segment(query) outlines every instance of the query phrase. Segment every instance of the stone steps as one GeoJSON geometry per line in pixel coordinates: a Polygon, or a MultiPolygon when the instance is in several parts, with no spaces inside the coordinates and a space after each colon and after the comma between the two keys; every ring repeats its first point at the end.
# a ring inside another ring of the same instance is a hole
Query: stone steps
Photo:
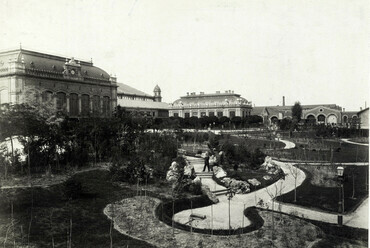
{"type": "Polygon", "coordinates": [[[213,176],[213,172],[198,172],[195,174],[201,178],[212,178],[213,176]]]}

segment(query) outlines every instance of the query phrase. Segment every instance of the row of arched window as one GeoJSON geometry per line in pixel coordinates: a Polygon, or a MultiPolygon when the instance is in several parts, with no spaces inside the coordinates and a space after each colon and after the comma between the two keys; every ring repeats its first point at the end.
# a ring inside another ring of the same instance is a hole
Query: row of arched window
{"type": "MultiPolygon", "coordinates": [[[[96,95],[92,96],[85,94],[80,95],[80,99],[78,94],[74,93],[69,93],[69,106],[67,103],[68,99],[66,93],[62,92],[55,93],[56,101],[56,106],[57,110],[65,112],[71,116],[88,116],[92,114],[97,115],[101,115],[106,116],[110,114],[110,98],[106,96],[102,97],[96,95]]],[[[42,101],[44,102],[53,100],[53,93],[50,91],[46,91],[42,93],[42,101]]]]}

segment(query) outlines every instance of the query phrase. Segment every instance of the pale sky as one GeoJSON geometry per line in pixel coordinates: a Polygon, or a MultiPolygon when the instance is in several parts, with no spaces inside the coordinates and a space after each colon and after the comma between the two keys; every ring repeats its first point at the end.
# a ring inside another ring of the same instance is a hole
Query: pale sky
{"type": "Polygon", "coordinates": [[[233,90],[257,106],[266,105],[281,105],[283,94],[288,105],[298,101],[305,104],[335,103],[349,110],[356,110],[369,104],[370,32],[369,0],[197,0],[76,0],[72,1],[20,0],[0,0],[0,50],[19,47],[19,42],[25,48],[89,60],[93,58],[94,64],[112,74],[116,74],[119,81],[150,94],[157,83],[161,88],[164,101],[171,102],[190,92],[201,92],[212,93],[218,90],[233,90]]]}

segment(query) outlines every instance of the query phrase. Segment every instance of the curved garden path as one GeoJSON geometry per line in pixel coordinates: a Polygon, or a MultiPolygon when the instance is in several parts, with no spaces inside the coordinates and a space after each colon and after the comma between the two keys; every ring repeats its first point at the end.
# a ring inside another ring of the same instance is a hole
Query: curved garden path
{"type": "Polygon", "coordinates": [[[295,143],[292,142],[287,140],[276,139],[276,140],[281,142],[285,144],[284,150],[285,149],[291,149],[296,147],[295,143]]]}
{"type": "MultiPolygon", "coordinates": [[[[293,214],[308,219],[332,223],[337,223],[337,214],[330,213],[286,203],[277,202],[272,199],[278,196],[287,193],[302,184],[306,177],[305,173],[296,167],[294,167],[292,162],[283,162],[274,160],[274,162],[280,166],[286,175],[285,180],[281,179],[267,187],[248,194],[236,195],[230,200],[230,224],[232,228],[236,228],[250,225],[249,220],[243,217],[243,210],[248,207],[256,206],[257,203],[261,201],[264,203],[264,207],[270,209],[289,214],[293,214]],[[294,177],[295,173],[298,177],[294,177]]],[[[188,222],[191,213],[205,215],[207,218],[194,224],[199,228],[229,229],[229,202],[227,196],[221,195],[219,198],[219,203],[210,206],[194,209],[184,210],[174,215],[174,220],[180,223],[184,224],[188,222]]],[[[368,229],[368,215],[366,212],[368,205],[368,199],[365,199],[364,203],[352,213],[343,216],[343,223],[348,226],[368,229]]],[[[196,173],[202,172],[204,163],[202,158],[195,158],[187,157],[194,166],[196,173]]],[[[211,179],[201,181],[202,183],[210,187],[211,190],[217,187],[216,183],[211,179]]],[[[296,146],[291,141],[279,140],[286,144],[285,150],[296,146]]]]}
{"type": "Polygon", "coordinates": [[[358,145],[365,146],[369,146],[369,144],[364,143],[360,143],[351,141],[348,139],[341,139],[342,141],[346,143],[358,145]]]}

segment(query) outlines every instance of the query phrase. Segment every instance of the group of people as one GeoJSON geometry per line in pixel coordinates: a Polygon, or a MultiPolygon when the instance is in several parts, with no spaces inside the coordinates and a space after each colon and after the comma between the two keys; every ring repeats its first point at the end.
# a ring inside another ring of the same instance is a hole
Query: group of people
{"type": "MultiPolygon", "coordinates": [[[[216,154],[216,150],[214,149],[211,154],[207,151],[205,154],[204,161],[205,161],[203,170],[204,172],[207,167],[209,173],[209,171],[213,171],[213,166],[215,166],[223,163],[224,155],[223,150],[216,154]]],[[[195,171],[194,167],[184,156],[185,162],[184,171],[183,176],[184,174],[184,178],[192,179],[192,181],[195,177],[195,171]]],[[[178,176],[179,168],[179,164],[175,161],[173,161],[167,173],[167,180],[176,179],[178,176]]]]}
{"type": "Polygon", "coordinates": [[[205,154],[204,161],[205,161],[203,171],[203,173],[206,169],[207,167],[208,171],[208,172],[213,171],[213,166],[217,166],[218,164],[222,164],[223,162],[223,158],[224,156],[223,151],[221,151],[217,154],[215,149],[214,149],[212,154],[210,155],[211,154],[207,151],[205,154]]]}

